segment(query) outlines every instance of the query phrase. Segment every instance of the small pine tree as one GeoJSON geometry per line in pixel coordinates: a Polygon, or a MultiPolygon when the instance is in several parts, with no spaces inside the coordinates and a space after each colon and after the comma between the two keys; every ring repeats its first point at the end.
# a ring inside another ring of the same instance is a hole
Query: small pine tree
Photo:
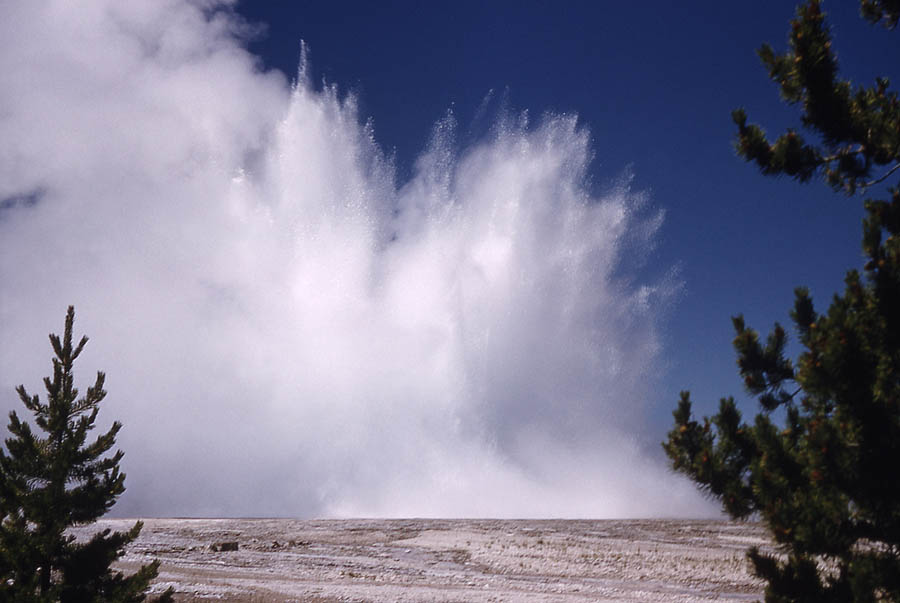
{"type": "MultiPolygon", "coordinates": [[[[112,570],[110,565],[124,554],[124,547],[138,536],[142,526],[139,521],[127,532],[98,531],[88,542],[78,542],[66,531],[69,527],[91,523],[106,513],[123,492],[125,475],[118,469],[123,452],[107,456],[121,427],[118,422],[91,442],[87,441],[106,393],[103,388],[106,375],[99,371],[95,382],[82,397],[74,386],[73,365],[89,340],[85,336],[73,347],[74,307],[68,307],[63,338],[51,333],[50,339],[54,353],[52,376],[44,379],[48,400],[43,404],[37,395],[31,397],[21,385],[17,389],[20,399],[31,413],[40,432],[36,433],[12,410],[8,428],[12,436],[5,441],[6,450],[0,449],[0,600],[22,602],[138,602],[146,600],[145,593],[158,572],[158,561],[145,565],[130,577],[112,570]]],[[[172,592],[170,588],[157,601],[172,601],[172,592]]]]}
{"type": "MultiPolygon", "coordinates": [[[[770,556],[751,548],[749,556],[756,575],[767,581],[766,601],[900,601],[900,299],[900,188],[894,187],[886,200],[866,200],[862,247],[867,258],[864,280],[855,269],[847,273],[845,293],[836,295],[826,315],[817,314],[807,290],[799,287],[791,316],[804,349],[796,363],[785,357],[787,334],[778,323],[764,344],[740,316],[733,319],[739,369],[748,391],[757,398],[762,409],[752,425],[744,423],[732,397],[721,399],[719,413],[700,422],[692,419],[690,394],[684,391],[675,414],[675,425],[663,446],[676,470],[685,473],[719,501],[733,518],[761,517],[784,556],[770,556]]],[[[771,144],[760,127],[749,124],[742,109],[732,114],[738,127],[737,152],[770,175],[787,174],[803,182],[820,173],[832,188],[851,194],[872,189],[900,169],[900,102],[884,77],[877,80],[874,87],[853,89],[849,81],[839,80],[829,32],[818,0],[810,0],[800,7],[792,25],[789,52],[778,56],[766,45],[758,53],[786,101],[802,106],[802,124],[820,136],[821,145],[810,144],[791,129],[771,144]]],[[[862,0],[862,15],[870,21],[894,29],[900,17],[898,0],[862,0]]]]}

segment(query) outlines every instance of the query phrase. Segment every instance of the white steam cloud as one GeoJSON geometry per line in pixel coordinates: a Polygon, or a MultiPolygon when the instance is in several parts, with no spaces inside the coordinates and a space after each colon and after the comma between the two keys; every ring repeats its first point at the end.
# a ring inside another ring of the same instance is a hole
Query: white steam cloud
{"type": "Polygon", "coordinates": [[[629,434],[639,428],[661,352],[658,320],[680,284],[673,274],[657,282],[635,283],[626,270],[651,248],[663,218],[623,181],[598,199],[588,181],[591,140],[572,116],[548,116],[532,126],[522,117],[500,118],[491,135],[461,151],[456,148],[452,117],[439,121],[410,181],[397,188],[394,170],[358,116],[353,100],[330,86],[319,92],[302,75],[292,87],[277,73],[262,73],[240,42],[245,25],[212,1],[7,2],[0,9],[0,356],[0,408],[21,408],[12,388],[20,382],[37,394],[50,367],[46,333],[60,331],[66,305],[77,306],[76,330],[92,338],[76,369],[82,387],[98,368],[109,373],[103,420],[121,419],[128,490],[115,511],[128,515],[633,516],[710,514],[711,510],[691,487],[646,454],[629,434]]]}

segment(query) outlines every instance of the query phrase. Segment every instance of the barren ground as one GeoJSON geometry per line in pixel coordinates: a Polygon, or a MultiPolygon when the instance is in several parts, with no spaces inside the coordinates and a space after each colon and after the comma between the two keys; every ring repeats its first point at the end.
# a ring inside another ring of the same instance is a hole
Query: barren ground
{"type": "MultiPolygon", "coordinates": [[[[154,558],[161,561],[161,571],[153,591],[175,586],[179,601],[384,601],[525,602],[573,601],[656,601],[759,600],[763,585],[749,575],[745,551],[752,544],[768,549],[767,537],[759,524],[718,521],[648,520],[345,520],[228,519],[148,519],[139,538],[118,565],[128,572],[154,558]],[[213,551],[211,545],[238,542],[238,551],[213,551]]],[[[127,529],[135,520],[108,519],[78,531],[82,537],[100,528],[127,529]]]]}

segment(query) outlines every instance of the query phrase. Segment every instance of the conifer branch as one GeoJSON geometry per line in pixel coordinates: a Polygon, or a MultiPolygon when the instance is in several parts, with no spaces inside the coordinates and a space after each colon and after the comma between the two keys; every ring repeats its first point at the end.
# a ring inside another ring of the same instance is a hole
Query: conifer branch
{"type": "Polygon", "coordinates": [[[900,163],[896,163],[893,167],[880,177],[874,180],[865,183],[859,186],[863,189],[865,189],[880,183],[884,181],[900,168],[900,163]]]}

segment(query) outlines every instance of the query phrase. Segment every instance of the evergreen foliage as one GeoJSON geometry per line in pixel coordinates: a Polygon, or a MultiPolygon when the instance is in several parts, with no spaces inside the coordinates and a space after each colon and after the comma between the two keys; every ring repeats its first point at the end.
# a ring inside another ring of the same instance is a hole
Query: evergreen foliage
{"type": "MultiPolygon", "coordinates": [[[[807,289],[798,287],[792,317],[803,350],[795,363],[785,356],[788,333],[778,323],[765,341],[738,316],[733,319],[739,370],[748,391],[757,398],[762,410],[751,424],[744,422],[732,397],[721,399],[718,415],[698,421],[692,419],[690,392],[683,392],[664,448],[676,470],[685,473],[720,502],[733,518],[759,517],[765,522],[783,555],[769,556],[754,548],[748,552],[755,574],[767,581],[766,601],[900,601],[900,354],[900,186],[887,189],[886,199],[865,199],[862,245],[867,260],[862,277],[856,269],[847,273],[845,293],[835,296],[826,314],[817,314],[807,289]]],[[[779,55],[766,45],[758,52],[786,102],[800,106],[802,126],[819,137],[813,144],[792,129],[770,142],[759,126],[749,124],[743,109],[732,114],[738,128],[737,152],[768,175],[786,174],[804,182],[820,174],[828,185],[850,195],[871,190],[892,178],[900,167],[900,102],[884,77],[870,87],[856,87],[838,77],[838,65],[819,0],[811,0],[800,6],[791,24],[790,51],[779,55]]],[[[896,0],[861,0],[863,18],[893,30],[900,19],[900,3],[896,0]]]]}
{"type": "MultiPolygon", "coordinates": [[[[124,547],[138,536],[142,526],[139,521],[127,532],[100,531],[87,542],[78,542],[66,531],[69,527],[91,523],[106,513],[123,492],[125,475],[118,468],[123,455],[120,450],[108,457],[122,424],[115,422],[109,430],[89,442],[88,435],[95,425],[100,403],[106,395],[104,388],[105,375],[101,372],[82,397],[74,386],[73,365],[88,341],[86,336],[73,346],[74,308],[68,307],[63,338],[51,334],[50,339],[54,353],[52,377],[45,378],[46,402],[28,394],[23,385],[17,388],[20,399],[33,416],[37,432],[12,410],[8,427],[12,437],[5,440],[6,451],[0,448],[0,601],[33,602],[140,602],[146,599],[145,593],[158,571],[158,561],[145,565],[130,577],[112,570],[109,565],[124,554],[124,547]]],[[[172,601],[171,589],[156,600],[172,601]]]]}

